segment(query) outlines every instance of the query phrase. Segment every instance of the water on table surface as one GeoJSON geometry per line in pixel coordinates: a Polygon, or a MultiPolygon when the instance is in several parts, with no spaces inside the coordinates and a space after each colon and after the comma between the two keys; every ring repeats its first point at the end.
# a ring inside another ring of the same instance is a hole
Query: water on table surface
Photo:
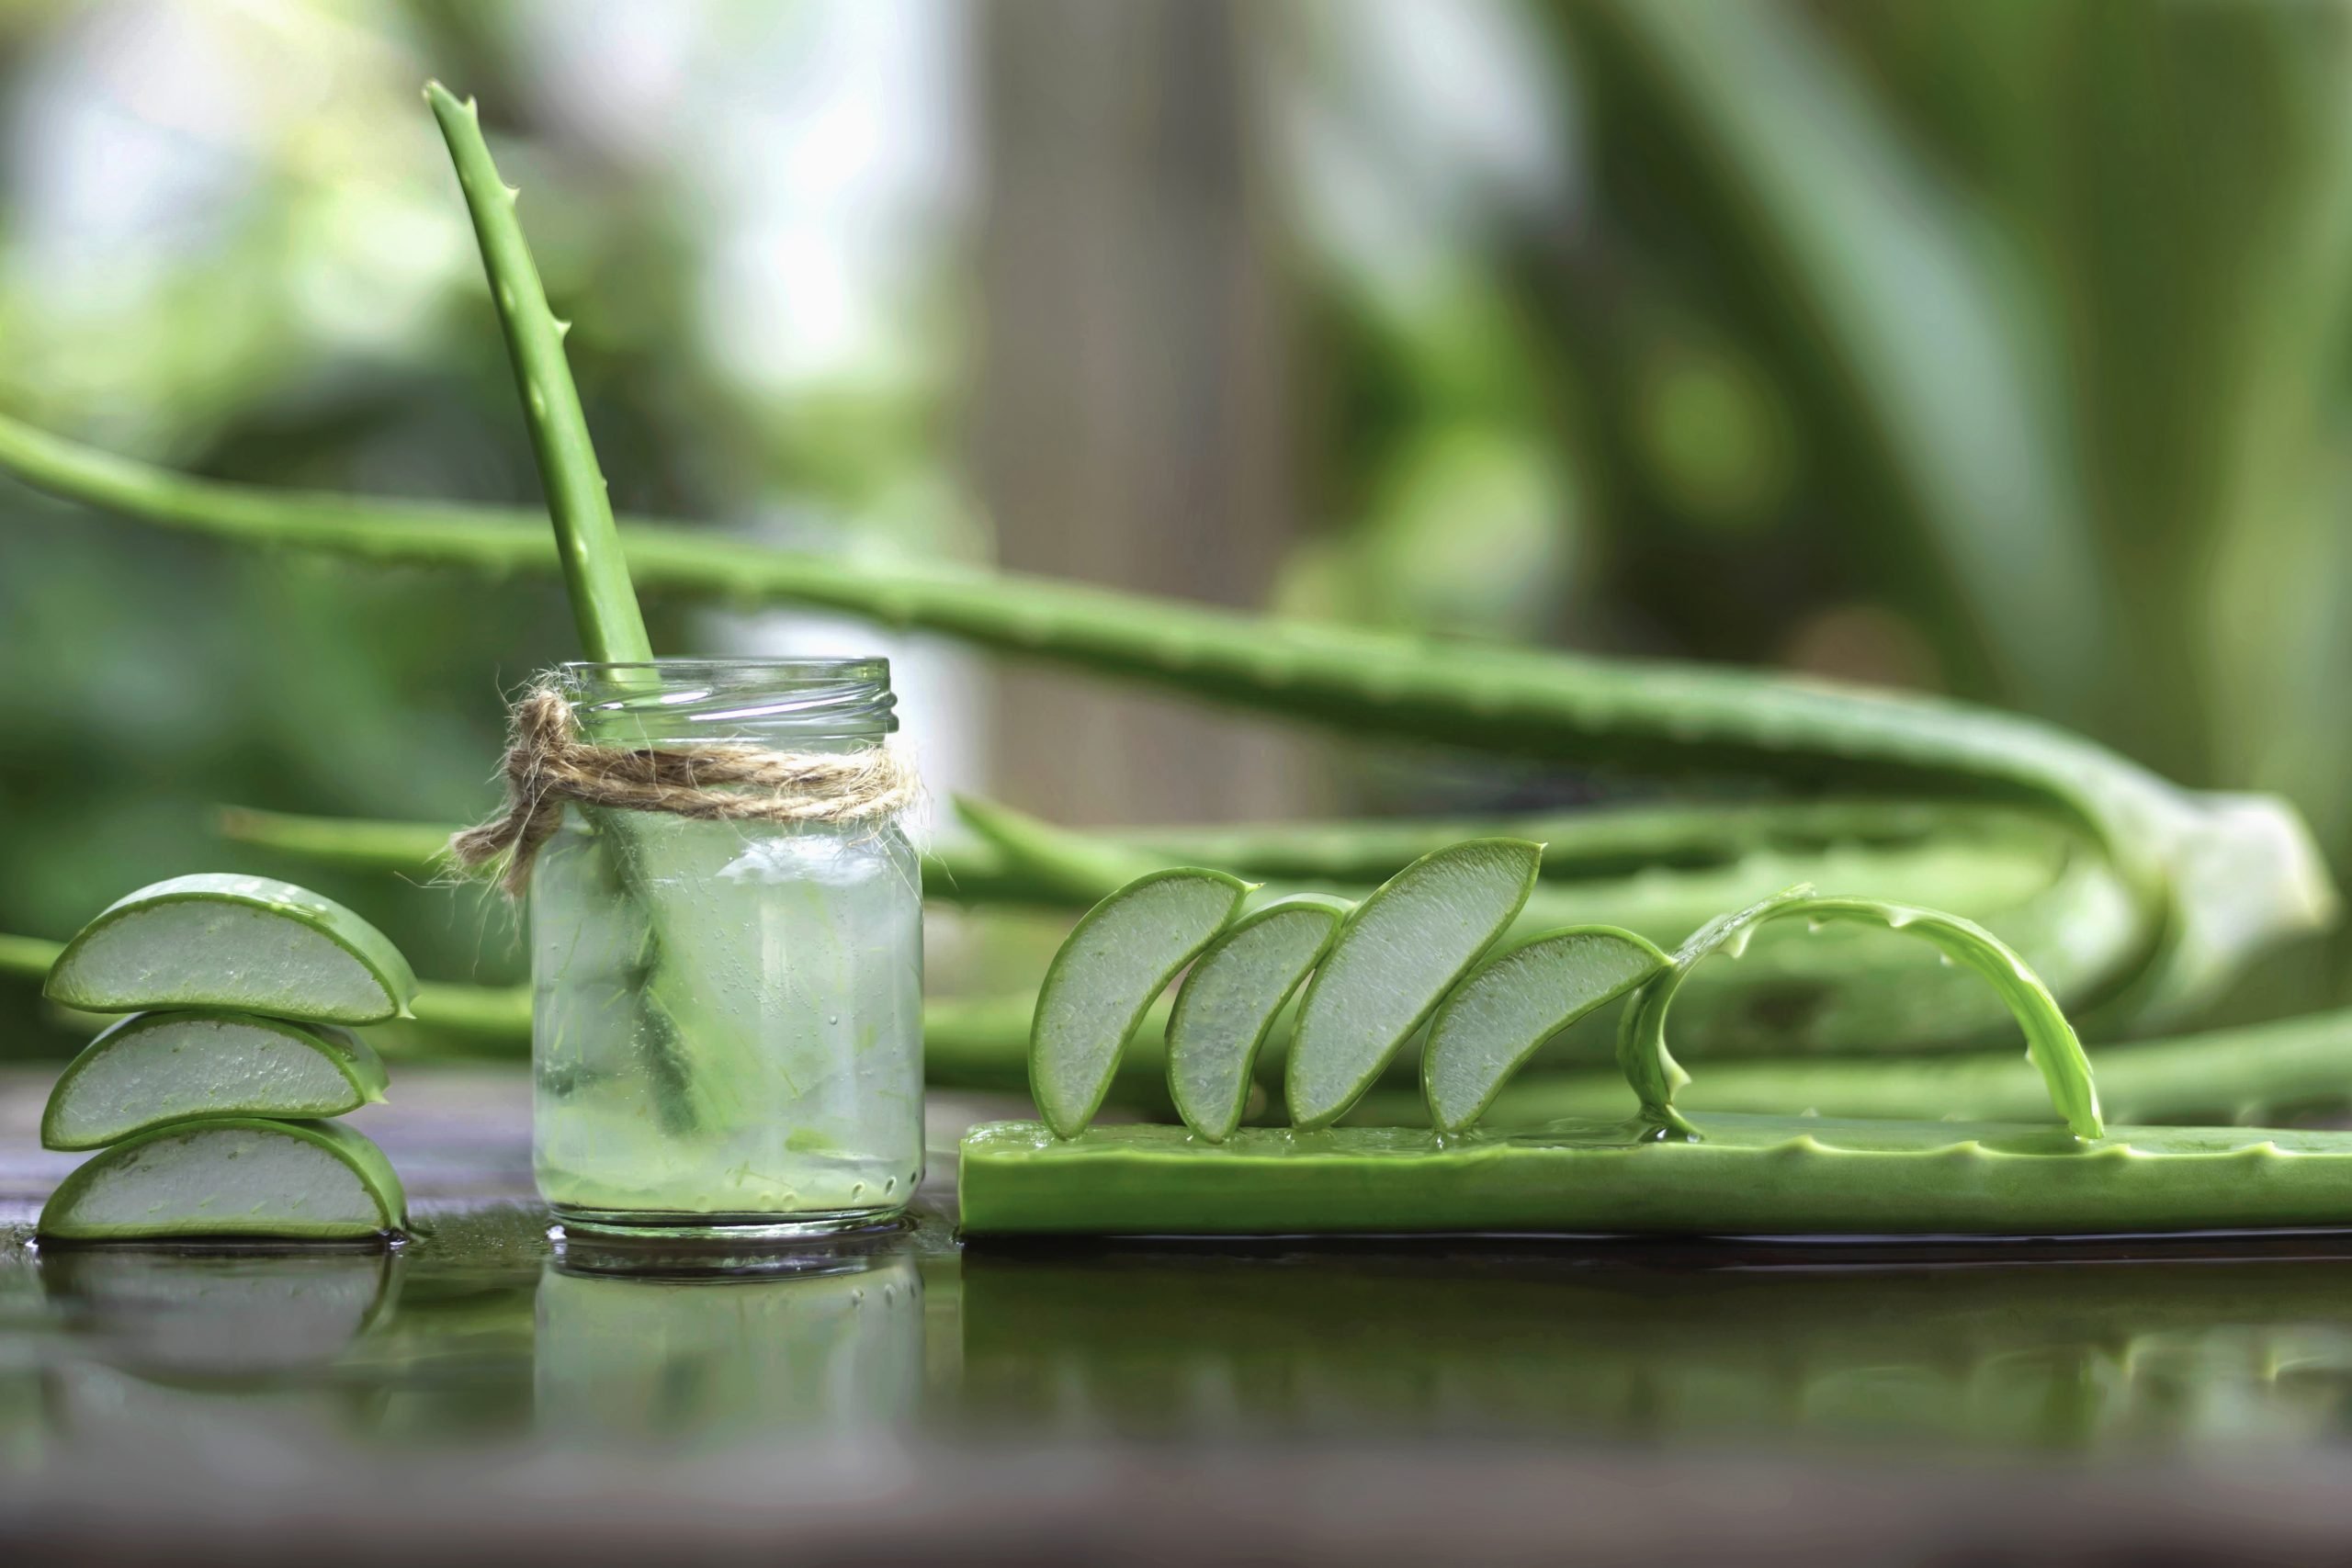
{"type": "Polygon", "coordinates": [[[1421,1242],[1312,1246],[958,1248],[935,1208],[914,1229],[773,1275],[646,1279],[589,1274],[550,1254],[537,1211],[522,1205],[439,1213],[425,1205],[417,1238],[390,1258],[331,1248],[51,1250],[0,1240],[0,1469],[131,1443],[154,1457],[266,1427],[338,1464],[443,1450],[662,1449],[704,1454],[864,1433],[917,1434],[988,1448],[1002,1438],[1396,1441],[1493,1437],[1870,1457],[2222,1454],[2279,1457],[2352,1438],[2352,1238],[1854,1248],[1782,1245],[1421,1242]]]}
{"type": "Polygon", "coordinates": [[[636,813],[583,822],[578,812],[543,852],[533,880],[537,1168],[541,1193],[561,1212],[604,1215],[789,1217],[896,1209],[907,1201],[922,1173],[921,919],[916,858],[897,829],[700,822],[636,813]]]}

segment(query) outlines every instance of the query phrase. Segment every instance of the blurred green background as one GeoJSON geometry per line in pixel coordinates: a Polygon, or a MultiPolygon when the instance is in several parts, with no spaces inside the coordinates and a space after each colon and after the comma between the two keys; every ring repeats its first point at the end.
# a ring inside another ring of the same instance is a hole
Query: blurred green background
{"type": "MultiPolygon", "coordinates": [[[[618,505],[819,549],[981,561],[1366,625],[1820,671],[1988,700],[2078,727],[2187,784],[2286,794],[2352,876],[2352,747],[2338,684],[2352,669],[2352,451],[2343,310],[2352,277],[2352,12],[2338,5],[2135,0],[0,0],[0,407],[64,434],[205,475],[311,488],[535,502],[537,482],[460,204],[417,87],[430,74],[479,96],[558,305],[618,505]]],[[[559,589],[244,554],[89,515],[0,485],[0,930],[61,937],[128,887],[192,868],[276,870],[361,903],[435,977],[514,978],[508,917],[475,895],[352,884],[214,840],[215,804],[441,820],[486,809],[506,687],[574,650],[559,589]]],[[[978,788],[1065,822],[1109,823],[1573,802],[1595,786],[1435,757],[1376,756],[815,616],[655,607],[657,642],[673,651],[888,650],[935,789],[978,788]]],[[[2260,972],[2235,1010],[2277,1013],[2340,997],[2340,952],[2304,951],[2260,972]]],[[[49,1054],[74,1042],[17,987],[0,994],[0,1054],[49,1054]]]]}

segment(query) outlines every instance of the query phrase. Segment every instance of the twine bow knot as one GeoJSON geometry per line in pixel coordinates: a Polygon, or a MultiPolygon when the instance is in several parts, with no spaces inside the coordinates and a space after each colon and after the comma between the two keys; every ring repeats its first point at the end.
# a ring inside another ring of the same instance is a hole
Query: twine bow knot
{"type": "Polygon", "coordinates": [[[511,738],[502,762],[506,803],[498,816],[452,837],[447,852],[462,869],[476,870],[503,853],[511,855],[499,885],[512,897],[524,894],[537,853],[560,824],[566,801],[709,820],[842,823],[894,817],[916,803],[922,788],[913,764],[898,750],[881,745],[841,754],[772,751],[751,745],[721,745],[692,750],[631,750],[582,742],[571,704],[550,684],[534,686],[510,711],[511,738]]]}

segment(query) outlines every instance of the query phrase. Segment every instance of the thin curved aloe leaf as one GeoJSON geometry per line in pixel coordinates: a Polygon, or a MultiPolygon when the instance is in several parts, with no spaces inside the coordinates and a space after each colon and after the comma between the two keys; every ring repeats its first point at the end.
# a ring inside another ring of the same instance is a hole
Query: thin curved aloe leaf
{"type": "Polygon", "coordinates": [[[1125,1044],[1158,995],[1232,920],[1251,886],[1223,872],[1186,868],[1151,873],[1116,890],[1082,917],[1052,961],[1039,992],[1030,1029],[1029,1065],[1032,1095],[1047,1123],[1061,1136],[1074,1136],[1089,1123],[1111,1086],[1125,1044]]]}
{"type": "Polygon", "coordinates": [[[2052,1123],[1869,1121],[1706,1113],[1693,1141],[1662,1139],[1639,1121],[1570,1121],[1532,1130],[1442,1137],[1428,1130],[1344,1126],[1311,1133],[1250,1127],[1215,1145],[1168,1124],[1099,1127],[1076,1142],[1057,1140],[1034,1121],[975,1126],[961,1144],[958,1199],[966,1235],[1281,1235],[1404,1232],[1748,1235],[2076,1235],[2341,1226],[2352,1181],[2352,1134],[2342,1131],[2126,1127],[2089,1143],[2052,1123]]]}
{"type": "Polygon", "coordinates": [[[2009,1008],[2025,1035],[2028,1055],[2041,1075],[2054,1110],[2077,1138],[2101,1137],[2102,1121],[2089,1063],[2072,1027],[2047,988],[2013,950],[1976,924],[1954,916],[1880,900],[1817,894],[1801,886],[1707,924],[1677,951],[1670,967],[1649,983],[1620,1027],[1620,1066],[1637,1094],[1645,1118],[1690,1136],[1691,1123],[1671,1105],[1675,1091],[1689,1080],[1668,1047],[1665,1021],[1675,995],[1697,964],[1719,950],[1736,958],[1758,927],[1770,920],[1800,916],[1814,921],[1855,920],[1878,924],[1926,939],[1950,958],[1984,976],[2009,1008]]]}
{"type": "MultiPolygon", "coordinates": [[[[2196,901],[2221,896],[2256,919],[2235,921],[2229,933],[2242,942],[2331,919],[2335,894],[2324,864],[2306,854],[2239,863],[2200,852],[2234,835],[2245,819],[2241,801],[2210,802],[2082,738],[2023,717],[1960,704],[1727,669],[1443,642],[1300,622],[1286,622],[1037,578],[873,566],[775,549],[674,525],[632,521],[624,543],[635,581],[672,596],[817,604],[894,626],[933,630],[979,646],[1369,735],[1429,741],[1557,762],[1605,764],[1646,773],[1846,780],[1888,793],[2037,802],[2084,826],[2131,890],[2148,953],[2196,901]]],[[[319,493],[277,492],[189,478],[81,446],[0,415],[0,468],[62,497],[150,523],[256,545],[305,548],[376,563],[439,566],[501,575],[548,568],[555,558],[544,523],[510,510],[406,504],[319,493]]],[[[2281,842],[2309,843],[2290,804],[2261,798],[2281,842]]]]}
{"type": "Polygon", "coordinates": [[[1005,861],[1012,875],[1064,899],[1092,905],[1143,874],[1168,868],[1160,857],[1134,852],[1114,841],[1054,826],[1036,818],[976,797],[957,795],[953,802],[957,818],[1005,861]]]}
{"type": "Polygon", "coordinates": [[[47,1148],[67,1150],[100,1147],[156,1125],[190,1119],[242,1116],[305,1119],[337,1117],[384,1097],[388,1077],[378,1053],[354,1035],[329,1025],[307,1025],[254,1015],[208,1010],[145,1012],[124,1019],[96,1038],[70,1063],[52,1086],[41,1120],[41,1141],[47,1148]]]}
{"type": "Polygon", "coordinates": [[[1434,1016],[1420,1063],[1423,1092],[1432,1125],[1442,1133],[1462,1132],[1484,1114],[1512,1074],[1544,1043],[1574,1022],[1654,977],[1672,961],[1639,935],[1612,927],[1583,927],[1551,932],[1527,941],[1485,963],[1452,991],[1434,1016]]]}
{"type": "Polygon", "coordinates": [[[1276,899],[1238,919],[1196,959],[1178,993],[1166,1034],[1170,1096],[1180,1117],[1200,1135],[1217,1142],[1230,1135],[1245,1111],[1261,1049],[1284,1006],[1329,950],[1354,905],[1343,899],[1306,893],[1276,899]]]}
{"type": "Polygon", "coordinates": [[[43,994],[62,1005],[97,1013],[205,1007],[264,1013],[301,1021],[367,1025],[403,1015],[417,986],[406,960],[380,931],[347,908],[301,887],[274,879],[226,874],[198,874],[166,880],[135,891],[108,907],[68,942],[49,973],[43,994]]]}
{"type": "Polygon", "coordinates": [[[1472,840],[1421,857],[1382,886],[1360,905],[1318,967],[1301,1004],[1285,1071],[1285,1099],[1293,1122],[1302,1128],[1320,1127],[1337,1119],[1369,1089],[1401,1046],[1430,1017],[1448,991],[1488,947],[1507,931],[1534,888],[1543,855],[1542,845],[1518,839],[1472,840]]]}
{"type": "Polygon", "coordinates": [[[201,1236],[358,1239],[398,1231],[406,1224],[405,1198],[398,1177],[379,1147],[362,1135],[334,1122],[283,1122],[247,1118],[191,1122],[159,1128],[113,1145],[69,1174],[44,1206],[36,1232],[46,1241],[100,1241],[201,1236]]]}
{"type": "Polygon", "coordinates": [[[554,317],[514,210],[519,193],[501,179],[483,137],[474,99],[458,100],[436,81],[424,91],[445,138],[474,227],[497,314],[512,360],[579,631],[592,660],[614,663],[642,663],[653,657],[586,422],[561,342],[567,328],[554,317]]]}

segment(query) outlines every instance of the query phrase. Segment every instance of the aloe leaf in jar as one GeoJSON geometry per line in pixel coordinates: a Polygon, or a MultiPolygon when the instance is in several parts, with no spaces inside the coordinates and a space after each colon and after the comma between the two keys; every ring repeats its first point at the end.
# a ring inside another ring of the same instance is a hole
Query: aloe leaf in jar
{"type": "MultiPolygon", "coordinates": [[[[534,985],[535,1159],[539,1190],[566,1229],[787,1235],[872,1223],[904,1207],[922,1172],[922,949],[919,861],[889,818],[805,822],[721,820],[573,804],[535,863],[530,893],[534,985]]],[[[565,666],[562,682],[585,741],[628,750],[748,745],[782,752],[846,752],[880,745],[897,726],[886,660],[653,660],[650,664],[565,666]]]]}

